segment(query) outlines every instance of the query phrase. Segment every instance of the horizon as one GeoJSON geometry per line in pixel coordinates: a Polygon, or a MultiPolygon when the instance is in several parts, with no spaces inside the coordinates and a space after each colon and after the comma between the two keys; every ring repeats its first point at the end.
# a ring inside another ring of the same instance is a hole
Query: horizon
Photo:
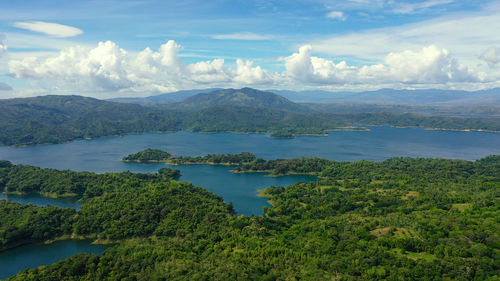
{"type": "Polygon", "coordinates": [[[160,1],[79,1],[78,2],[30,1],[3,3],[0,15],[0,99],[44,95],[81,95],[103,99],[119,97],[146,97],[183,90],[217,88],[250,88],[297,91],[362,92],[384,89],[411,90],[431,89],[475,91],[500,87],[500,39],[496,34],[500,27],[500,4],[495,1],[483,0],[472,3],[455,0],[397,1],[336,1],[316,0],[283,2],[279,1],[220,1],[207,3],[195,0],[184,3],[164,3],[160,1]]]}

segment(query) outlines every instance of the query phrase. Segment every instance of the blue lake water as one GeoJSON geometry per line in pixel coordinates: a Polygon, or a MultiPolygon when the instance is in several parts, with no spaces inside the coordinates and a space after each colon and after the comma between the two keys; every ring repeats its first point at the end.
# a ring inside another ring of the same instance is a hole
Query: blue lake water
{"type": "MultiPolygon", "coordinates": [[[[332,132],[326,137],[305,136],[292,139],[271,139],[268,135],[254,134],[234,134],[230,133],[208,134],[185,132],[158,134],[153,133],[77,141],[68,143],[17,148],[0,147],[0,159],[9,160],[16,164],[25,164],[49,168],[91,171],[100,173],[116,171],[155,172],[166,165],[162,163],[142,164],[119,162],[124,156],[148,148],[158,148],[178,155],[199,156],[211,153],[231,153],[250,152],[265,159],[306,157],[313,156],[340,161],[368,160],[379,161],[398,156],[444,158],[476,160],[491,154],[500,154],[500,133],[478,132],[439,131],[419,129],[406,129],[386,127],[372,127],[370,132],[332,132]]],[[[232,202],[239,213],[249,215],[262,213],[262,208],[267,205],[266,200],[256,196],[257,190],[273,185],[278,186],[286,186],[298,181],[312,181],[315,177],[303,176],[267,177],[263,174],[232,174],[229,167],[202,165],[183,165],[172,167],[180,170],[183,175],[180,180],[187,181],[207,189],[223,197],[226,202],[232,202]]],[[[102,251],[103,249],[84,241],[64,241],[48,245],[29,245],[0,253],[0,278],[8,277],[22,269],[51,263],[79,252],[102,251]]],[[[78,208],[79,203],[71,199],[50,199],[32,195],[27,197],[0,195],[0,199],[6,199],[22,203],[31,203],[39,205],[53,204],[57,206],[78,208]]]]}
{"type": "Polygon", "coordinates": [[[49,265],[63,259],[82,252],[100,254],[105,250],[106,246],[100,245],[94,245],[88,240],[67,240],[63,241],[59,241],[49,244],[36,244],[26,245],[6,251],[0,252],[0,279],[4,279],[13,275],[26,268],[32,268],[44,265],[49,265]]]}
{"type": "Polygon", "coordinates": [[[73,198],[49,198],[36,194],[29,194],[24,196],[16,195],[11,195],[0,193],[0,200],[3,199],[23,204],[28,204],[30,203],[38,206],[42,206],[51,205],[64,208],[70,208],[79,209],[82,203],[77,201],[77,199],[73,198]]]}
{"type": "MultiPolygon", "coordinates": [[[[268,135],[258,134],[237,134],[229,133],[207,134],[182,131],[174,133],[151,133],[121,137],[109,137],[90,140],[82,140],[63,144],[45,145],[17,148],[0,147],[0,159],[9,160],[17,164],[26,164],[43,167],[81,171],[91,171],[100,173],[115,171],[154,172],[167,165],[160,163],[145,164],[119,162],[124,156],[148,148],[158,148],[179,155],[197,156],[213,153],[238,153],[246,151],[266,159],[306,157],[313,156],[341,161],[366,160],[380,161],[397,156],[422,157],[435,157],[474,160],[493,154],[500,154],[500,134],[485,132],[468,132],[429,130],[410,128],[372,127],[370,132],[352,132],[346,131],[332,132],[326,137],[306,136],[289,139],[271,139],[268,135]]],[[[313,177],[303,176],[267,177],[263,174],[234,174],[229,172],[230,167],[202,165],[184,165],[172,167],[181,170],[182,175],[180,179],[205,188],[223,197],[226,202],[232,202],[239,213],[249,215],[262,213],[262,207],[266,205],[266,200],[256,197],[257,190],[273,185],[286,186],[298,181],[311,181],[313,177]]],[[[48,202],[39,199],[31,201],[35,204],[44,205],[48,202]]],[[[63,205],[69,202],[58,202],[63,205]]],[[[21,198],[10,197],[16,200],[21,198]]]]}

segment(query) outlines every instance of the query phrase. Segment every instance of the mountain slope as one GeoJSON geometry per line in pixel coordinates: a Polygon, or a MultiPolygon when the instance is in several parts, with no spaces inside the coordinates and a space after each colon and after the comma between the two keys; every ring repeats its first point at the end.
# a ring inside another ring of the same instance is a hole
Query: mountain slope
{"type": "Polygon", "coordinates": [[[212,91],[222,90],[219,88],[211,88],[207,89],[203,89],[185,90],[169,93],[152,96],[145,97],[131,98],[125,97],[108,99],[108,101],[124,103],[129,103],[147,105],[151,105],[167,103],[173,103],[180,102],[186,98],[198,94],[203,93],[214,92],[212,91]]]}
{"type": "Polygon", "coordinates": [[[57,143],[82,138],[91,138],[103,136],[123,134],[136,132],[178,130],[183,115],[174,111],[158,110],[134,104],[125,104],[109,102],[81,96],[42,96],[31,98],[0,100],[0,145],[26,145],[46,143],[57,143]]]}
{"type": "Polygon", "coordinates": [[[270,108],[278,109],[301,112],[307,111],[307,108],[292,102],[285,98],[270,92],[265,92],[250,88],[244,88],[240,89],[227,89],[219,90],[207,93],[201,93],[187,98],[181,102],[175,105],[176,108],[181,109],[197,110],[217,106],[232,106],[243,107],[270,108]]]}

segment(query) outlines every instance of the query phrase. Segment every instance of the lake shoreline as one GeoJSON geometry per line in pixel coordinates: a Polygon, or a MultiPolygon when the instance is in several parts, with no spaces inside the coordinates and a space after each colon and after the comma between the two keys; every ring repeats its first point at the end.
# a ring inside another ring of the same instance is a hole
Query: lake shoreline
{"type": "MultiPolygon", "coordinates": [[[[118,134],[106,135],[95,137],[81,137],[65,141],[57,142],[48,142],[32,144],[22,144],[0,145],[0,147],[22,148],[38,146],[63,144],[68,143],[85,140],[92,140],[115,137],[123,137],[132,135],[157,134],[164,134],[175,133],[183,131],[194,133],[209,134],[229,133],[234,134],[255,134],[264,135],[273,133],[275,130],[248,132],[230,131],[232,130],[224,131],[204,131],[182,130],[178,130],[174,131],[153,131],[135,132],[123,134],[118,134]]],[[[327,133],[297,133],[292,137],[280,138],[282,137],[269,137],[272,139],[293,139],[294,137],[307,136],[329,136],[328,132],[368,132],[372,130],[369,127],[388,127],[405,129],[406,128],[415,128],[427,130],[452,131],[465,132],[477,132],[500,133],[500,131],[493,130],[465,128],[465,129],[440,128],[430,127],[402,126],[378,125],[360,124],[360,127],[350,126],[323,130],[327,133]]]]}

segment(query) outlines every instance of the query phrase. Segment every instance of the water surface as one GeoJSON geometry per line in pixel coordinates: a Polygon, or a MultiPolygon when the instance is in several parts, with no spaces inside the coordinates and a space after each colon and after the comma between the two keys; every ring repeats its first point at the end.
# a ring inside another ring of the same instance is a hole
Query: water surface
{"type": "MultiPolygon", "coordinates": [[[[178,155],[197,156],[209,154],[250,152],[265,159],[308,157],[312,156],[341,161],[365,160],[380,161],[397,156],[422,157],[433,157],[474,160],[493,154],[500,154],[500,134],[485,132],[469,132],[428,130],[413,128],[370,127],[370,132],[349,131],[335,131],[324,137],[303,136],[292,139],[271,139],[268,135],[258,134],[237,134],[229,133],[207,134],[182,131],[174,133],[151,133],[121,137],[109,137],[90,140],[81,140],[64,144],[44,145],[18,148],[0,147],[0,159],[6,159],[18,164],[26,164],[43,167],[81,171],[91,171],[100,173],[115,171],[154,172],[167,165],[160,163],[145,164],[120,162],[124,156],[148,148],[158,148],[178,155]]],[[[257,189],[262,189],[271,185],[286,186],[298,181],[311,181],[313,177],[304,176],[266,177],[262,174],[232,174],[229,167],[202,165],[182,165],[172,167],[181,170],[182,175],[181,180],[203,187],[223,197],[226,202],[232,202],[239,213],[249,215],[262,213],[262,207],[266,205],[266,200],[256,197],[257,189]]]]}
{"type": "MultiPolygon", "coordinates": [[[[500,154],[500,134],[484,132],[435,131],[420,129],[402,129],[386,127],[371,127],[371,132],[331,132],[329,136],[323,137],[305,136],[292,139],[271,139],[268,135],[223,133],[217,134],[208,134],[185,132],[158,134],[153,133],[77,141],[69,143],[18,148],[0,147],[0,159],[9,160],[16,164],[25,164],[49,168],[91,171],[100,173],[116,171],[155,172],[166,165],[162,163],[146,164],[119,162],[124,156],[148,148],[158,148],[178,155],[199,156],[211,153],[231,153],[250,152],[265,159],[306,157],[313,156],[341,161],[369,160],[380,161],[397,156],[422,157],[434,157],[474,160],[493,154],[500,154]]],[[[234,174],[229,172],[230,167],[202,165],[182,165],[172,167],[181,170],[182,175],[181,179],[203,187],[223,197],[226,202],[232,202],[238,212],[246,215],[261,214],[267,200],[256,197],[257,190],[273,185],[278,186],[286,186],[298,181],[312,181],[314,177],[303,176],[267,177],[263,174],[234,174]]],[[[0,278],[8,277],[25,268],[31,268],[51,263],[80,252],[101,253],[105,247],[92,245],[87,241],[69,241],[58,242],[48,245],[28,245],[4,252],[0,252],[0,278]]],[[[7,199],[15,202],[78,208],[80,204],[71,199],[48,199],[33,194],[27,197],[0,195],[0,199],[7,199]]]]}
{"type": "Polygon", "coordinates": [[[78,253],[90,253],[99,254],[103,252],[107,246],[101,245],[93,245],[90,240],[66,240],[62,241],[58,241],[50,244],[32,244],[19,247],[6,251],[0,253],[0,279],[4,279],[14,275],[20,271],[29,268],[33,268],[44,265],[49,265],[63,259],[78,253]]]}
{"type": "Polygon", "coordinates": [[[73,198],[50,198],[44,197],[38,194],[29,194],[24,196],[7,194],[0,193],[0,200],[4,199],[7,200],[23,204],[33,204],[39,206],[45,206],[50,205],[63,208],[73,208],[78,210],[81,206],[81,202],[77,202],[77,198],[71,197],[73,198]]]}

